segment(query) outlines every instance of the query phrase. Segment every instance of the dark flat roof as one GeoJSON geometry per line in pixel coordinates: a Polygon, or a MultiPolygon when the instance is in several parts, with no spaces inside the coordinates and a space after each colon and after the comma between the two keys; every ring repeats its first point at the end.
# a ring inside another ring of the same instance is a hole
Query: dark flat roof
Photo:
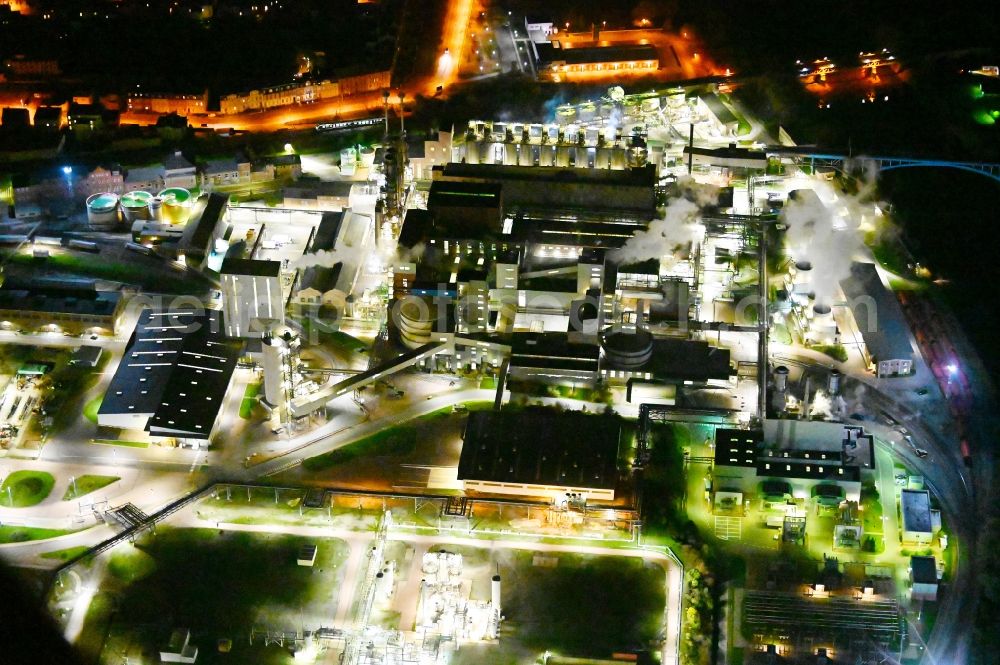
{"type": "Polygon", "coordinates": [[[217,225],[226,209],[229,199],[229,194],[211,193],[199,219],[195,223],[189,222],[185,228],[178,246],[181,251],[186,253],[193,250],[204,252],[209,250],[208,245],[217,225]]]}
{"type": "Polygon", "coordinates": [[[931,522],[929,492],[925,490],[915,490],[905,489],[901,491],[900,498],[903,526],[904,531],[928,533],[932,530],[931,522]]]}
{"type": "Polygon", "coordinates": [[[276,277],[280,274],[281,262],[277,261],[260,260],[237,258],[226,258],[223,262],[220,270],[220,274],[276,277]]]}
{"type": "Polygon", "coordinates": [[[427,207],[431,211],[439,207],[480,207],[495,208],[500,206],[502,185],[497,183],[435,180],[431,184],[427,207]]]}
{"type": "Polygon", "coordinates": [[[74,314],[111,317],[114,313],[121,298],[118,292],[70,291],[61,292],[41,290],[17,289],[0,289],[0,310],[14,310],[56,314],[74,314]]]}
{"type": "Polygon", "coordinates": [[[938,584],[936,561],[934,556],[912,556],[910,560],[910,564],[912,579],[913,583],[934,584],[938,584]]]}
{"type": "Polygon", "coordinates": [[[118,367],[109,385],[99,409],[99,414],[152,414],[146,427],[152,434],[207,439],[220,409],[242,346],[242,341],[225,338],[222,333],[222,314],[219,310],[168,309],[146,309],[141,314],[118,367]]]}
{"type": "Polygon", "coordinates": [[[568,64],[576,64],[605,63],[654,60],[659,62],[659,56],[656,48],[648,44],[633,44],[635,45],[594,46],[570,48],[555,48],[545,53],[551,62],[564,62],[568,64]]]}
{"type": "Polygon", "coordinates": [[[657,181],[654,166],[621,170],[557,167],[510,166],[491,164],[473,164],[454,162],[449,162],[442,168],[442,174],[445,178],[454,177],[501,181],[506,180],[525,180],[537,182],[596,184],[604,184],[631,187],[654,187],[657,181]]]}
{"type": "Polygon", "coordinates": [[[733,113],[714,92],[700,97],[709,109],[723,125],[739,121],[733,113]]]}
{"type": "Polygon", "coordinates": [[[471,413],[467,422],[458,470],[458,479],[588,488],[615,489],[618,479],[617,461],[621,422],[617,417],[590,415],[574,412],[559,413],[546,410],[527,409],[519,412],[480,411],[471,413]]]}
{"type": "Polygon", "coordinates": [[[717,429],[715,435],[715,464],[719,465],[752,468],[756,467],[757,461],[757,451],[763,440],[763,433],[758,430],[724,429],[717,429]]]}
{"type": "Polygon", "coordinates": [[[901,307],[894,294],[883,283],[874,264],[854,262],[851,267],[851,275],[840,282],[852,310],[868,351],[878,361],[905,359],[912,359],[912,349],[908,332],[909,328],[901,307]],[[867,297],[872,301],[866,302],[867,297]]]}
{"type": "Polygon", "coordinates": [[[345,216],[344,212],[324,212],[313,236],[308,248],[307,253],[315,253],[319,251],[328,251],[334,249],[335,243],[345,216]]]}

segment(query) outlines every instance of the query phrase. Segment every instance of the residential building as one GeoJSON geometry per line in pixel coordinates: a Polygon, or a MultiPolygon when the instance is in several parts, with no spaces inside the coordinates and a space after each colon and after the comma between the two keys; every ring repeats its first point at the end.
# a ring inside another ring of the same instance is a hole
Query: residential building
{"type": "Polygon", "coordinates": [[[176,114],[182,116],[187,116],[192,114],[203,113],[207,110],[208,98],[208,89],[200,93],[186,94],[154,93],[135,92],[128,95],[127,100],[127,110],[131,112],[144,112],[160,114],[176,114]]]}
{"type": "Polygon", "coordinates": [[[164,160],[163,181],[165,187],[178,187],[188,189],[194,189],[197,185],[198,181],[195,164],[193,164],[184,157],[181,151],[176,151],[164,160]]]}

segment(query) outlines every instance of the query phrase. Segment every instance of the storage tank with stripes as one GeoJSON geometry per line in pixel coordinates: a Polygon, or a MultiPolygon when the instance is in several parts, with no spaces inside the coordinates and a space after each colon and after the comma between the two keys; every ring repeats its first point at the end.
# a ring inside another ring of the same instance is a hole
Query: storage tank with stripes
{"type": "Polygon", "coordinates": [[[121,197],[120,202],[123,217],[126,222],[130,224],[139,220],[146,220],[150,219],[149,201],[153,198],[151,194],[145,191],[138,190],[126,193],[121,197]]]}
{"type": "Polygon", "coordinates": [[[90,228],[95,229],[110,229],[117,225],[119,220],[118,211],[119,197],[113,193],[105,192],[91,195],[86,201],[86,205],[88,221],[90,228]]]}
{"type": "Polygon", "coordinates": [[[162,201],[162,216],[164,221],[173,224],[186,224],[190,215],[190,208],[192,201],[191,193],[186,189],[178,187],[170,187],[161,191],[158,196],[162,201]]]}

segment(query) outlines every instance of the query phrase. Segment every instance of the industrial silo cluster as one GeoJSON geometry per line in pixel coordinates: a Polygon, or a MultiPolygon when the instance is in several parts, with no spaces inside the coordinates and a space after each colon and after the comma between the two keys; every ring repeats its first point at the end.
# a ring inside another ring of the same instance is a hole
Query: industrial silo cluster
{"type": "Polygon", "coordinates": [[[508,166],[570,167],[621,170],[645,165],[647,157],[645,136],[639,131],[626,135],[624,126],[599,117],[596,104],[581,106],[581,116],[591,119],[589,124],[533,124],[478,121],[470,122],[463,145],[459,148],[460,160],[470,164],[499,164],[508,166]]]}
{"type": "Polygon", "coordinates": [[[154,221],[172,225],[185,225],[189,219],[193,196],[186,188],[172,187],[163,190],[155,196],[148,192],[140,190],[127,192],[120,197],[114,193],[106,192],[94,194],[87,198],[86,207],[89,226],[95,230],[113,230],[122,222],[133,226],[136,222],[154,221]]]}

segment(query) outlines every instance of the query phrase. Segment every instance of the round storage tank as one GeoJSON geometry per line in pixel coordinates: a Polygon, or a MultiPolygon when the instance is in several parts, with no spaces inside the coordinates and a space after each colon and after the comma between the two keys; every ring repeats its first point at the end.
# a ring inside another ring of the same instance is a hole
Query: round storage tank
{"type": "Polygon", "coordinates": [[[173,224],[186,224],[190,214],[190,207],[192,200],[191,194],[187,189],[176,187],[171,187],[161,191],[158,196],[162,201],[162,217],[164,221],[173,224]]]}
{"type": "Polygon", "coordinates": [[[340,151],[340,170],[342,175],[353,175],[356,169],[357,155],[354,148],[347,148],[340,151]]]}
{"type": "Polygon", "coordinates": [[[119,199],[116,194],[104,192],[92,195],[86,199],[86,205],[88,220],[90,227],[94,229],[106,229],[115,226],[118,222],[118,207],[119,199]]]}
{"type": "Polygon", "coordinates": [[[150,219],[149,201],[153,198],[151,194],[145,191],[137,190],[125,194],[121,197],[120,202],[123,216],[126,222],[130,223],[141,220],[146,220],[150,219]]]}
{"type": "Polygon", "coordinates": [[[373,166],[375,157],[375,148],[368,146],[364,146],[360,148],[359,155],[359,159],[362,167],[366,168],[370,168],[373,166]]]}
{"type": "Polygon", "coordinates": [[[617,369],[635,370],[640,368],[651,359],[653,350],[653,337],[647,330],[640,329],[632,333],[621,331],[606,333],[603,337],[601,346],[610,365],[617,369]]]}

